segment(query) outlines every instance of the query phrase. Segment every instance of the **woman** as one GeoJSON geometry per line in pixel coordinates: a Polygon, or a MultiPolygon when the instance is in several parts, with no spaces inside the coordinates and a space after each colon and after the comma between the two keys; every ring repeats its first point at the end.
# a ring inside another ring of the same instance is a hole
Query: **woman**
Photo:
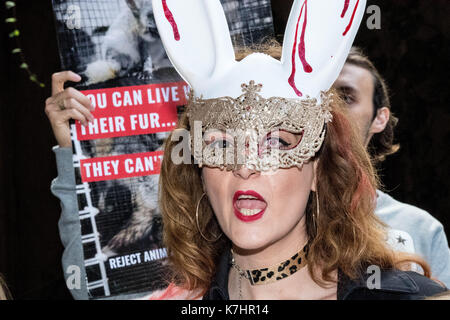
{"type": "MultiPolygon", "coordinates": [[[[337,12],[337,3],[324,5],[320,2],[296,1],[287,26],[283,49],[283,57],[280,62],[264,54],[251,54],[238,63],[235,58],[224,15],[219,0],[193,1],[153,1],[154,12],[160,34],[172,63],[193,89],[187,111],[178,124],[178,131],[190,131],[190,149],[181,148],[173,133],[166,143],[160,183],[160,202],[163,215],[164,239],[174,273],[173,283],[158,299],[174,297],[220,299],[418,299],[443,291],[440,285],[417,273],[400,271],[406,261],[420,263],[428,276],[429,269],[420,259],[400,257],[387,247],[383,225],[373,213],[377,181],[368,157],[344,114],[341,101],[328,90],[338,75],[347,55],[364,12],[364,4],[355,9],[353,26],[341,21],[337,12]],[[173,156],[181,155],[188,163],[175,165],[173,156]],[[330,24],[324,33],[323,20],[330,24]],[[340,34],[344,27],[346,36],[340,34]]],[[[65,128],[70,117],[85,123],[90,120],[90,104],[74,90],[62,90],[62,83],[67,80],[77,80],[73,73],[62,73],[55,76],[55,95],[47,101],[47,110],[58,140],[63,144],[71,144],[65,128]]]]}

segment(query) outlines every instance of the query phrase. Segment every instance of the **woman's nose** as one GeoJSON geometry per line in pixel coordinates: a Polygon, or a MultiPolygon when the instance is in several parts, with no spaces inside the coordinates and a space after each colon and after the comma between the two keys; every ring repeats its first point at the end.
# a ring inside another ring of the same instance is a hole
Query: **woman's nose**
{"type": "Polygon", "coordinates": [[[252,169],[247,168],[245,165],[241,165],[235,170],[233,170],[234,177],[235,176],[246,180],[253,176],[254,177],[259,175],[259,172],[252,169]]]}

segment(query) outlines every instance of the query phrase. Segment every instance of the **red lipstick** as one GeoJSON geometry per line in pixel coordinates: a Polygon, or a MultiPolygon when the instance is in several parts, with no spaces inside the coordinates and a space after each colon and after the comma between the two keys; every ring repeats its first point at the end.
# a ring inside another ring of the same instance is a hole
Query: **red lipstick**
{"type": "Polygon", "coordinates": [[[255,191],[251,190],[246,191],[238,191],[234,193],[233,200],[233,204],[234,212],[237,218],[244,222],[251,222],[260,219],[263,215],[267,206],[267,204],[263,197],[255,191]],[[249,214],[247,210],[259,210],[254,214],[249,214]]]}

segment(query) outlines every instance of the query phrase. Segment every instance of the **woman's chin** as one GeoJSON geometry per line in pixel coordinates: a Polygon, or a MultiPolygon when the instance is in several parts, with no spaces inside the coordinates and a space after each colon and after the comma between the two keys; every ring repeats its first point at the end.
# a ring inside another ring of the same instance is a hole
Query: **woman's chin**
{"type": "Polygon", "coordinates": [[[244,234],[246,235],[238,236],[234,236],[230,238],[231,241],[236,250],[243,251],[257,251],[262,249],[266,247],[271,243],[267,236],[267,234],[265,235],[261,235],[261,237],[253,236],[255,235],[251,236],[248,234],[244,234]]]}

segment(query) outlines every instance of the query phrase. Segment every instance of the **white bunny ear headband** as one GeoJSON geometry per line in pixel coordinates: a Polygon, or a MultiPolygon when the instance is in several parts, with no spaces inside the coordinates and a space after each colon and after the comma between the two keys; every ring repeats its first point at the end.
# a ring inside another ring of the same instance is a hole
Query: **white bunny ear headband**
{"type": "Polygon", "coordinates": [[[319,150],[325,135],[326,123],[331,121],[329,89],[337,78],[345,62],[364,14],[366,0],[294,0],[284,37],[281,62],[263,53],[253,53],[237,63],[224,11],[219,0],[153,0],[153,9],[158,29],[169,58],[176,69],[193,90],[187,110],[191,129],[201,128],[201,148],[195,148],[195,130],[193,135],[194,157],[199,165],[233,168],[242,164],[254,170],[263,171],[278,168],[300,167],[319,150]],[[235,146],[243,145],[246,152],[240,152],[235,146]],[[279,142],[290,139],[290,145],[279,142]],[[279,139],[274,144],[272,137],[279,139]]]}

